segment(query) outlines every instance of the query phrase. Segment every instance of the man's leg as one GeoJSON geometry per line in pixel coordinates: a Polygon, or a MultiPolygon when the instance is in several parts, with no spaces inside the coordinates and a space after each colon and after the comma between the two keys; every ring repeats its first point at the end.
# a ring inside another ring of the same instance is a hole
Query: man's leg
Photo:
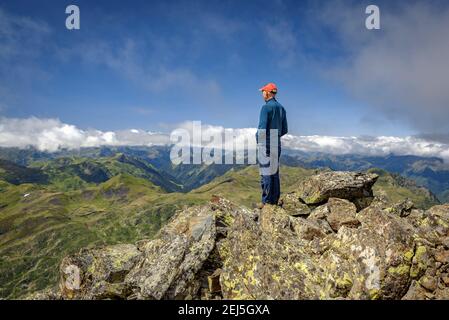
{"type": "Polygon", "coordinates": [[[262,174],[261,178],[262,200],[262,204],[270,203],[270,198],[271,180],[271,176],[263,175],[262,174]]]}
{"type": "Polygon", "coordinates": [[[279,174],[280,170],[280,165],[281,147],[281,143],[279,140],[278,149],[278,161],[277,163],[278,165],[276,173],[273,177],[273,183],[272,183],[274,203],[277,204],[279,200],[281,192],[280,182],[280,178],[279,174]]]}
{"type": "Polygon", "coordinates": [[[278,203],[280,196],[280,184],[279,171],[278,169],[277,173],[271,176],[271,198],[272,204],[278,204],[278,203]]]}

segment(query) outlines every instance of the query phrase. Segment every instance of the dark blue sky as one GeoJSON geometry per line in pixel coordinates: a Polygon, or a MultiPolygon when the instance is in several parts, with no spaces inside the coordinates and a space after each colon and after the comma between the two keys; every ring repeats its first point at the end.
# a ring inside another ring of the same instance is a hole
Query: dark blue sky
{"type": "Polygon", "coordinates": [[[165,1],[55,1],[1,0],[0,7],[0,116],[11,118],[56,118],[85,129],[116,130],[133,128],[164,131],[185,120],[200,120],[204,123],[229,127],[255,127],[262,102],[258,88],[267,82],[276,82],[280,88],[279,100],[287,108],[291,132],[298,135],[404,135],[430,131],[427,124],[420,124],[420,106],[447,101],[445,95],[436,102],[418,99],[430,94],[426,91],[412,101],[419,102],[408,111],[409,100],[404,98],[402,92],[419,91],[422,86],[419,79],[407,86],[396,88],[389,83],[390,78],[401,82],[403,71],[410,67],[394,61],[383,64],[385,57],[407,57],[407,53],[396,40],[395,30],[407,30],[404,26],[414,11],[408,7],[426,6],[430,14],[417,20],[424,23],[435,12],[446,12],[447,6],[443,0],[427,5],[423,2],[395,1],[393,5],[380,1],[165,1]],[[365,29],[365,7],[373,2],[381,7],[382,28],[379,32],[365,29]],[[70,31],[65,28],[65,7],[70,4],[79,5],[81,12],[81,31],[70,31]],[[377,67],[377,71],[369,70],[376,82],[364,74],[364,62],[376,46],[380,46],[380,57],[369,58],[377,67]]]}

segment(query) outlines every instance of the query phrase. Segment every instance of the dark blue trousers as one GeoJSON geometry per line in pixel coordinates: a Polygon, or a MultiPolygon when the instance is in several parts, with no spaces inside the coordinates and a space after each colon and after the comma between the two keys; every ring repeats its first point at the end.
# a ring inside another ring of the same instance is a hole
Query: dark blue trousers
{"type": "Polygon", "coordinates": [[[277,205],[278,201],[280,197],[280,187],[279,170],[273,175],[269,175],[261,176],[262,199],[262,203],[265,204],[272,204],[277,205]]]}
{"type": "MultiPolygon", "coordinates": [[[[269,175],[261,175],[262,200],[262,204],[270,204],[277,205],[279,200],[281,191],[280,190],[279,164],[279,161],[281,153],[280,143],[279,141],[278,158],[277,160],[278,166],[275,174],[269,175]]],[[[269,150],[267,150],[268,155],[270,158],[269,150]]]]}

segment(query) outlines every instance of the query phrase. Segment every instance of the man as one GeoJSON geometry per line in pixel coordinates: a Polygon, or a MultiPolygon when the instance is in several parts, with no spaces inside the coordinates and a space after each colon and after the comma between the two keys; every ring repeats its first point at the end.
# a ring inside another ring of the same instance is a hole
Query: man
{"type": "Polygon", "coordinates": [[[288,133],[288,129],[286,112],[283,106],[276,100],[277,86],[273,83],[269,83],[260,89],[266,103],[262,107],[260,114],[258,129],[256,136],[258,145],[262,193],[262,203],[258,206],[260,208],[267,204],[277,205],[280,195],[279,162],[281,151],[281,137],[288,133]]]}

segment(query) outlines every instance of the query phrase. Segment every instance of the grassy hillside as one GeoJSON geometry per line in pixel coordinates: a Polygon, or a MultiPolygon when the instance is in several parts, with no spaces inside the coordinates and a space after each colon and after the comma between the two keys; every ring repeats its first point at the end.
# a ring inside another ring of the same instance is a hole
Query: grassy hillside
{"type": "Polygon", "coordinates": [[[207,201],[199,196],[186,197],[182,194],[168,193],[146,180],[128,175],[118,175],[101,184],[77,191],[57,192],[32,184],[12,185],[5,182],[0,183],[0,297],[17,297],[25,293],[41,289],[56,281],[58,265],[64,255],[78,251],[82,247],[106,244],[133,242],[143,238],[151,238],[175,211],[184,205],[191,205],[207,201]]]}
{"type": "MultiPolygon", "coordinates": [[[[197,189],[191,191],[190,194],[209,195],[219,195],[227,198],[237,203],[251,207],[260,201],[260,179],[258,167],[254,166],[250,166],[240,170],[232,169],[222,176],[215,179],[211,182],[197,189]]],[[[296,184],[317,172],[316,170],[297,167],[289,167],[283,166],[281,169],[281,177],[282,191],[287,192],[293,190],[296,184]]]]}
{"type": "Polygon", "coordinates": [[[34,183],[48,183],[48,177],[43,171],[38,169],[25,167],[9,161],[0,159],[0,180],[3,180],[13,184],[34,183]]]}
{"type": "MultiPolygon", "coordinates": [[[[80,159],[70,159],[55,163],[61,166],[67,161],[68,166],[59,172],[54,162],[35,165],[48,174],[52,183],[45,185],[24,183],[16,185],[0,180],[0,298],[16,298],[30,292],[42,289],[56,282],[58,266],[63,256],[77,251],[81,248],[106,244],[127,243],[136,241],[143,238],[151,238],[178,208],[208,202],[213,195],[220,195],[240,204],[251,207],[260,200],[260,186],[258,169],[255,165],[241,169],[232,169],[209,183],[187,193],[168,193],[162,187],[155,184],[142,171],[136,170],[134,165],[127,170],[127,163],[123,164],[115,158],[102,158],[93,162],[80,159]],[[101,175],[97,168],[105,168],[109,174],[116,174],[103,182],[95,183],[95,179],[101,175]],[[80,188],[67,188],[65,181],[77,181],[82,180],[80,188]],[[86,174],[94,179],[90,182],[86,181],[86,174]],[[95,162],[94,170],[89,166],[95,162]],[[85,169],[80,173],[79,168],[85,169]]],[[[408,197],[421,207],[429,206],[434,200],[426,189],[414,186],[409,181],[383,171],[378,171],[381,176],[374,188],[376,194],[386,194],[392,202],[408,197]]],[[[286,192],[294,190],[297,184],[308,176],[315,174],[316,170],[297,167],[281,167],[282,191],[286,192]]]]}
{"type": "Polygon", "coordinates": [[[33,162],[30,167],[38,169],[48,175],[50,183],[56,190],[63,191],[76,190],[94,184],[102,183],[119,174],[127,174],[148,180],[168,191],[178,191],[182,190],[182,186],[178,183],[174,181],[173,177],[160,172],[149,163],[136,158],[119,153],[111,157],[100,157],[95,159],[91,158],[69,157],[58,158],[53,160],[47,161],[33,162]]]}
{"type": "Polygon", "coordinates": [[[412,180],[404,178],[396,174],[392,174],[380,169],[371,169],[367,171],[376,173],[380,176],[373,188],[374,194],[385,197],[391,202],[394,203],[407,198],[413,201],[418,208],[428,208],[439,203],[439,201],[434,194],[424,187],[420,187],[412,180]]]}

